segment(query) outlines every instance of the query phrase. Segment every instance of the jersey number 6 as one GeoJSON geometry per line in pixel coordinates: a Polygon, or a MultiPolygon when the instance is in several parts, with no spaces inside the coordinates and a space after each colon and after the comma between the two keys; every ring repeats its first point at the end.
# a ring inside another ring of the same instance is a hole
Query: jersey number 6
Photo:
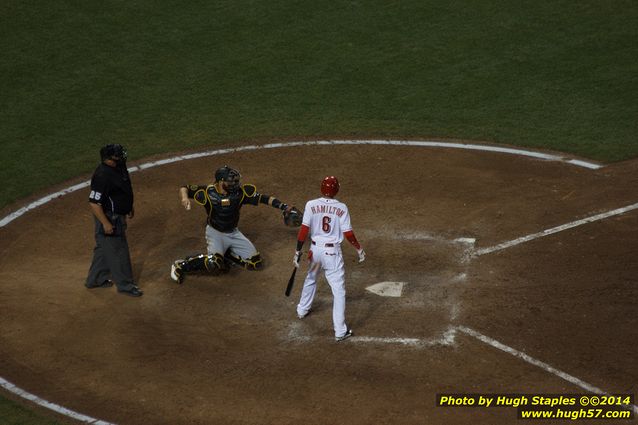
{"type": "Polygon", "coordinates": [[[330,222],[331,222],[331,218],[328,216],[324,216],[322,222],[322,228],[325,233],[330,233],[331,229],[330,222]]]}

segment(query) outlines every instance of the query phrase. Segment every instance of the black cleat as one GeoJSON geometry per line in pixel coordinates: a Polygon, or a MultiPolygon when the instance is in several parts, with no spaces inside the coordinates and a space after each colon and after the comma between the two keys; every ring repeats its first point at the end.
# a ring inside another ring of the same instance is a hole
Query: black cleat
{"type": "Polygon", "coordinates": [[[351,329],[348,329],[344,335],[339,337],[335,337],[335,340],[338,342],[342,341],[354,335],[351,329]]]}
{"type": "Polygon", "coordinates": [[[90,289],[99,288],[105,288],[112,287],[114,283],[114,282],[110,280],[106,280],[100,284],[89,286],[85,284],[86,287],[90,289]]]}
{"type": "Polygon", "coordinates": [[[137,286],[133,286],[133,288],[127,291],[119,291],[118,289],[118,292],[124,295],[130,296],[133,297],[139,297],[143,295],[143,293],[137,286]]]}

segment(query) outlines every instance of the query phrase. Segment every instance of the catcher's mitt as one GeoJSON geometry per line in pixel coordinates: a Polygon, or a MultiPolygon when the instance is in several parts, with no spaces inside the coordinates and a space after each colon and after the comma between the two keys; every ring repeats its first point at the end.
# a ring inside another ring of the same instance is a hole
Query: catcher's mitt
{"type": "Polygon", "coordinates": [[[284,225],[292,227],[297,227],[301,226],[303,217],[302,213],[294,207],[289,211],[284,211],[283,215],[284,225]]]}

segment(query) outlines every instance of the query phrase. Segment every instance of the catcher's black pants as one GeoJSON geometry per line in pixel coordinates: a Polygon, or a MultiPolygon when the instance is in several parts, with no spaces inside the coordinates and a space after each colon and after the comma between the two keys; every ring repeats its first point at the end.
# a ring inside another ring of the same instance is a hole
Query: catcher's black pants
{"type": "Polygon", "coordinates": [[[115,219],[120,221],[114,225],[116,229],[115,235],[109,236],[105,235],[101,223],[95,217],[95,239],[96,243],[93,253],[93,257],[85,285],[88,287],[98,286],[105,281],[111,279],[115,282],[119,291],[131,291],[135,286],[133,275],[128,244],[125,233],[126,229],[126,224],[124,216],[119,216],[115,219]]]}

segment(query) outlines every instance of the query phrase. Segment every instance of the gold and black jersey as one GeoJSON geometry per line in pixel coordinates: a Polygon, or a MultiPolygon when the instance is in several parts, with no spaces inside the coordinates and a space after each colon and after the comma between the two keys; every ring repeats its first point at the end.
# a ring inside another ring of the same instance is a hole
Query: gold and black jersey
{"type": "Polygon", "coordinates": [[[240,216],[240,210],[243,205],[248,204],[256,206],[261,202],[272,206],[276,208],[285,209],[285,205],[275,198],[271,196],[258,193],[255,186],[250,184],[241,185],[240,190],[231,193],[223,194],[219,192],[213,184],[205,186],[199,185],[187,185],[188,197],[204,207],[207,215],[207,224],[219,231],[227,233],[232,231],[237,228],[240,216]]]}

